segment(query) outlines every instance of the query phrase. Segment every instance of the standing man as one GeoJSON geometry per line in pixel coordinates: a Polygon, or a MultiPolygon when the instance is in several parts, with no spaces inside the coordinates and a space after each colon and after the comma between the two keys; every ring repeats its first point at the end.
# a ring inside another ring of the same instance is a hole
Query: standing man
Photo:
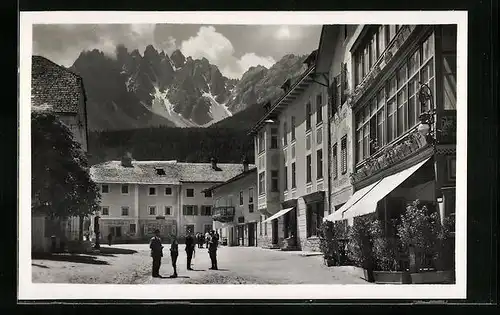
{"type": "Polygon", "coordinates": [[[153,260],[152,271],[152,277],[162,277],[159,275],[159,271],[161,263],[161,259],[163,256],[163,251],[162,253],[163,247],[160,237],[159,236],[160,232],[157,228],[154,232],[155,236],[151,238],[150,242],[151,256],[153,260]]]}
{"type": "Polygon", "coordinates": [[[108,236],[108,245],[111,246],[112,244],[112,233],[109,233],[108,236]]]}
{"type": "Polygon", "coordinates": [[[216,255],[218,244],[218,240],[219,242],[217,235],[213,229],[210,233],[210,236],[208,244],[208,248],[209,254],[211,261],[212,267],[208,269],[213,270],[218,270],[217,261],[217,255],[216,255]]]}
{"type": "Polygon", "coordinates": [[[185,249],[187,256],[187,270],[193,270],[191,267],[191,263],[193,256],[193,255],[195,248],[194,237],[193,239],[192,232],[190,231],[188,231],[188,235],[186,236],[185,245],[185,249]]]}
{"type": "Polygon", "coordinates": [[[177,278],[178,275],[177,274],[176,263],[178,255],[178,242],[175,235],[172,235],[172,242],[170,250],[171,259],[172,265],[174,272],[171,278],[177,278]]]}

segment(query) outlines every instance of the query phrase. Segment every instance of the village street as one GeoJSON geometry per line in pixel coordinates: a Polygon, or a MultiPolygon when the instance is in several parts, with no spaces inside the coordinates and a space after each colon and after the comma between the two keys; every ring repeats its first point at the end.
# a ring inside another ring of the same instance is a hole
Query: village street
{"type": "Polygon", "coordinates": [[[124,245],[102,246],[101,252],[87,255],[70,255],[46,257],[37,257],[32,260],[32,268],[33,282],[38,283],[48,282],[53,283],[84,283],[103,284],[108,283],[131,284],[160,284],[164,283],[189,284],[349,284],[366,283],[361,278],[349,273],[345,270],[334,267],[327,267],[323,264],[322,256],[301,252],[287,252],[251,247],[221,247],[218,251],[218,271],[209,270],[210,262],[207,249],[197,249],[193,265],[193,271],[186,270],[186,255],[181,244],[177,265],[179,277],[174,279],[168,277],[173,273],[168,252],[169,245],[165,246],[160,273],[165,278],[151,278],[151,262],[148,245],[144,244],[122,244],[124,245]]]}

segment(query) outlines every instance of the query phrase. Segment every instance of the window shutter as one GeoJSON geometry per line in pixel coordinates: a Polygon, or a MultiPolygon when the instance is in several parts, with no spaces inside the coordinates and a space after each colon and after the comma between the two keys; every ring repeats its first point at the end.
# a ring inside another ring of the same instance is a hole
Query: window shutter
{"type": "Polygon", "coordinates": [[[194,205],[193,208],[193,215],[198,215],[198,205],[194,205]]]}
{"type": "Polygon", "coordinates": [[[183,205],[183,215],[187,215],[187,206],[185,205],[183,205]]]}
{"type": "Polygon", "coordinates": [[[347,65],[346,63],[342,63],[341,68],[341,79],[340,77],[341,83],[341,92],[340,90],[341,96],[341,102],[342,104],[346,101],[347,97],[347,65]]]}
{"type": "Polygon", "coordinates": [[[332,116],[336,114],[337,108],[338,105],[336,103],[337,99],[336,94],[337,96],[337,77],[334,77],[330,86],[329,90],[329,94],[330,112],[330,116],[332,116]]]}

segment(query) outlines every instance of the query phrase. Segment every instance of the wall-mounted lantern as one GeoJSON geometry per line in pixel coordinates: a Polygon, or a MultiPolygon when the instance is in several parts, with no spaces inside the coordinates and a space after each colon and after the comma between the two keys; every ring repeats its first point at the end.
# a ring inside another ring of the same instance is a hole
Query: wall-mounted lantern
{"type": "Polygon", "coordinates": [[[420,123],[417,129],[420,134],[424,136],[429,144],[435,145],[437,141],[436,138],[435,131],[433,128],[435,122],[435,118],[436,110],[434,104],[433,98],[432,91],[428,85],[424,83],[419,82],[420,86],[418,93],[418,96],[421,108],[421,113],[419,116],[420,123]]]}

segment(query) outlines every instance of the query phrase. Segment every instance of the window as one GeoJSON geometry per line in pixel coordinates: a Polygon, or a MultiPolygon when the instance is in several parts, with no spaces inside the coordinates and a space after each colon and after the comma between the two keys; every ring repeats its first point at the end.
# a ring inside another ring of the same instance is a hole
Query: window
{"type": "Polygon", "coordinates": [[[197,215],[198,206],[192,205],[184,205],[183,208],[183,215],[189,215],[187,216],[197,215]]]}
{"type": "Polygon", "coordinates": [[[292,116],[291,119],[291,140],[292,142],[295,141],[296,137],[295,132],[296,125],[295,124],[295,116],[292,116]]]}
{"type": "Polygon", "coordinates": [[[317,161],[317,179],[322,179],[323,177],[323,158],[322,149],[318,149],[320,150],[317,150],[317,155],[316,153],[317,161]]]}
{"type": "Polygon", "coordinates": [[[309,183],[310,183],[312,179],[311,178],[311,167],[312,169],[311,160],[311,156],[309,153],[306,158],[306,182],[309,183]]]}
{"type": "Polygon", "coordinates": [[[171,206],[165,206],[164,209],[164,215],[168,215],[168,216],[172,215],[172,211],[171,206]]]}
{"type": "Polygon", "coordinates": [[[306,131],[309,131],[311,128],[311,122],[312,110],[312,106],[310,102],[306,104],[306,131]]]}
{"type": "Polygon", "coordinates": [[[356,113],[355,118],[356,134],[355,147],[356,163],[360,162],[372,155],[385,145],[391,142],[415,127],[419,122],[418,118],[421,112],[421,105],[418,99],[418,92],[420,88],[419,81],[428,85],[434,95],[434,38],[432,34],[419,44],[417,49],[404,60],[390,78],[384,83],[385,87],[381,89],[372,99],[368,101],[365,107],[356,113]]]}
{"type": "Polygon", "coordinates": [[[107,206],[102,206],[101,209],[101,215],[109,215],[109,207],[107,206]]]}
{"type": "Polygon", "coordinates": [[[288,142],[287,135],[288,130],[287,129],[287,123],[286,120],[283,124],[283,146],[287,146],[288,142]]]}
{"type": "Polygon", "coordinates": [[[318,124],[322,122],[323,117],[322,116],[322,108],[323,110],[322,101],[322,94],[318,94],[316,98],[316,121],[318,124]]]}
{"type": "Polygon", "coordinates": [[[134,234],[136,233],[136,224],[130,224],[129,229],[129,233],[134,234]]]}
{"type": "Polygon", "coordinates": [[[261,153],[265,151],[264,131],[260,131],[258,135],[258,145],[259,153],[261,153]]]}
{"type": "Polygon", "coordinates": [[[204,205],[206,206],[202,206],[202,213],[200,213],[204,216],[211,216],[212,214],[212,207],[209,205],[204,205]]]}
{"type": "Polygon", "coordinates": [[[172,188],[170,187],[165,187],[165,189],[164,194],[167,195],[172,195],[172,188]]]}
{"type": "Polygon", "coordinates": [[[148,192],[150,196],[156,196],[156,187],[149,187],[149,191],[148,192]]]}
{"type": "Polygon", "coordinates": [[[253,213],[254,211],[254,204],[249,204],[248,207],[249,213],[253,213]]]}
{"type": "Polygon", "coordinates": [[[165,176],[166,174],[164,169],[162,168],[155,168],[156,174],[160,176],[165,176]]]}
{"type": "Polygon", "coordinates": [[[209,190],[204,192],[204,196],[207,198],[212,198],[212,192],[213,191],[209,190]]]}
{"type": "Polygon", "coordinates": [[[296,162],[292,163],[292,189],[296,188],[296,167],[295,163],[296,162]]]}
{"type": "Polygon", "coordinates": [[[259,195],[261,195],[265,194],[265,188],[264,190],[265,184],[265,172],[261,172],[259,175],[259,195]]]}
{"type": "Polygon", "coordinates": [[[249,203],[252,204],[254,200],[253,201],[254,196],[253,198],[253,193],[254,189],[252,188],[253,187],[249,188],[249,203]]]}
{"type": "Polygon", "coordinates": [[[343,174],[347,173],[347,138],[345,135],[341,140],[341,173],[343,174]]]}
{"type": "Polygon", "coordinates": [[[121,186],[121,193],[125,195],[128,195],[129,193],[129,186],[126,184],[125,184],[121,186]]]}
{"type": "Polygon", "coordinates": [[[278,129],[276,128],[271,128],[271,149],[275,149],[278,148],[278,129]]]}
{"type": "Polygon", "coordinates": [[[307,237],[319,236],[319,229],[322,223],[324,214],[324,206],[322,202],[315,203],[309,204],[308,203],[306,212],[307,216],[306,218],[307,232],[307,237]]]}
{"type": "Polygon", "coordinates": [[[148,207],[149,211],[149,215],[156,215],[156,206],[150,206],[148,207]]]}
{"type": "Polygon", "coordinates": [[[122,206],[121,209],[121,215],[124,216],[128,216],[129,214],[129,207],[127,206],[122,206]]]}
{"type": "Polygon", "coordinates": [[[101,185],[101,193],[109,193],[109,185],[105,184],[101,185]]]}
{"type": "Polygon", "coordinates": [[[271,173],[271,191],[274,192],[278,192],[279,190],[279,171],[275,170],[272,170],[271,173]]]}
{"type": "Polygon", "coordinates": [[[239,205],[243,205],[244,204],[244,200],[243,191],[240,191],[239,194],[239,205]]]}
{"type": "Polygon", "coordinates": [[[442,25],[441,30],[442,70],[443,76],[442,81],[443,88],[442,101],[444,110],[456,110],[456,71],[456,57],[457,35],[457,30],[456,25],[442,25]]]}
{"type": "Polygon", "coordinates": [[[337,148],[337,144],[335,143],[332,148],[332,171],[333,179],[336,179],[338,174],[338,163],[337,148]]]}
{"type": "Polygon", "coordinates": [[[194,189],[190,188],[186,189],[186,197],[194,197],[194,189]]]}
{"type": "Polygon", "coordinates": [[[204,232],[202,233],[206,233],[211,231],[212,229],[212,225],[210,224],[205,224],[204,227],[204,232]]]}
{"type": "Polygon", "coordinates": [[[288,189],[288,168],[286,165],[284,168],[284,190],[287,191],[288,189]]]}

